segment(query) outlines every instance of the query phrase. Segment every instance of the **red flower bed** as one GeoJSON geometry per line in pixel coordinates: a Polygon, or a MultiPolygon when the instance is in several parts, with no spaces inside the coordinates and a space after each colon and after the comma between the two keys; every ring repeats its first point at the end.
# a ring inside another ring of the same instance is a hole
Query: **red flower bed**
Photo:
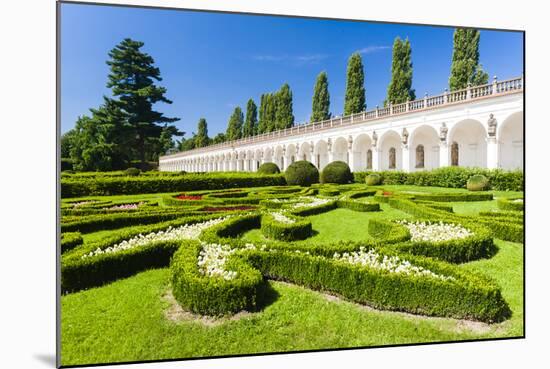
{"type": "Polygon", "coordinates": [[[392,192],[387,191],[383,191],[383,196],[391,196],[392,194],[392,192]]]}
{"type": "Polygon", "coordinates": [[[174,198],[181,200],[187,200],[185,201],[192,200],[202,200],[202,195],[188,195],[182,194],[177,196],[174,198]]]}
{"type": "Polygon", "coordinates": [[[256,208],[252,206],[234,206],[232,207],[206,207],[202,208],[202,211],[208,211],[212,212],[223,211],[234,211],[241,210],[239,211],[253,210],[256,208]]]}

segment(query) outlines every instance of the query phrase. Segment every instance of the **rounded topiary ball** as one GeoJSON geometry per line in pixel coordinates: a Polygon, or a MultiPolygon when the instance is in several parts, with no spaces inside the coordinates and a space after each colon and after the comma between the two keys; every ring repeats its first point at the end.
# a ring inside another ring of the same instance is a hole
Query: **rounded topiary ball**
{"type": "Polygon", "coordinates": [[[289,166],[285,172],[285,178],[288,185],[310,186],[312,184],[319,182],[319,172],[315,166],[311,162],[302,160],[293,163],[289,166]]]}
{"type": "Polygon", "coordinates": [[[278,166],[274,163],[268,162],[266,162],[259,167],[257,172],[260,174],[275,174],[280,173],[280,170],[278,166]]]}
{"type": "Polygon", "coordinates": [[[380,185],[382,181],[382,180],[380,175],[376,173],[374,173],[367,175],[365,178],[365,183],[369,186],[380,185]]]}
{"type": "Polygon", "coordinates": [[[320,181],[322,183],[330,183],[345,184],[349,183],[353,181],[353,176],[349,167],[348,164],[342,161],[334,161],[326,166],[321,172],[320,181]]]}
{"type": "Polygon", "coordinates": [[[469,191],[483,191],[488,189],[489,187],[489,180],[483,175],[473,175],[468,179],[467,184],[466,186],[469,191]]]}
{"type": "Polygon", "coordinates": [[[137,168],[131,167],[132,168],[128,168],[125,170],[125,174],[129,176],[136,176],[140,175],[141,171],[141,170],[137,168]]]}

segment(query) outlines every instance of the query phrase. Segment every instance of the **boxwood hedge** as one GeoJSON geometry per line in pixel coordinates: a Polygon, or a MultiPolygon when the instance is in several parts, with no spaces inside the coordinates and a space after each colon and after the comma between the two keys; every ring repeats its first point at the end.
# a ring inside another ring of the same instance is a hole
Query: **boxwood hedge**
{"type": "Polygon", "coordinates": [[[289,215],[284,215],[295,222],[291,223],[284,223],[276,220],[271,213],[267,212],[262,215],[261,224],[261,232],[265,237],[282,241],[293,241],[306,239],[312,235],[312,225],[310,221],[306,219],[296,217],[288,214],[289,215]]]}

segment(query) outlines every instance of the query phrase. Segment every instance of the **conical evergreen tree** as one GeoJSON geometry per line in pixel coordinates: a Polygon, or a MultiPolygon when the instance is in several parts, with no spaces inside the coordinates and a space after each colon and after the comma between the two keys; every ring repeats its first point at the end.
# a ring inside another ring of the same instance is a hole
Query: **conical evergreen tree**
{"type": "Polygon", "coordinates": [[[365,111],[366,107],[364,81],[364,71],[361,57],[359,53],[353,53],[348,61],[346,83],[346,88],[344,108],[344,115],[349,115],[365,111]]]}
{"type": "Polygon", "coordinates": [[[255,135],[257,131],[257,107],[253,100],[249,99],[247,103],[247,111],[244,125],[243,126],[243,137],[247,137],[255,135]]]}
{"type": "Polygon", "coordinates": [[[330,118],[330,97],[328,89],[328,80],[327,73],[323,71],[318,76],[315,84],[312,105],[312,114],[310,118],[311,122],[315,122],[325,120],[330,118]]]}
{"type": "Polygon", "coordinates": [[[294,125],[294,121],[292,95],[289,85],[285,83],[276,94],[275,101],[275,129],[283,129],[292,127],[294,125]]]}
{"type": "Polygon", "coordinates": [[[265,110],[266,132],[271,132],[277,130],[276,122],[277,100],[277,94],[269,93],[265,95],[266,102],[265,103],[266,105],[265,110]]]}
{"type": "Polygon", "coordinates": [[[467,87],[469,83],[473,85],[488,84],[488,74],[483,71],[479,62],[479,47],[480,33],[478,29],[460,28],[456,28],[453,37],[453,50],[451,70],[451,74],[449,80],[449,86],[451,91],[463,89],[467,87]]]}
{"type": "MultiPolygon", "coordinates": [[[[139,160],[144,163],[146,159],[152,159],[158,158],[159,140],[164,128],[164,123],[170,123],[179,120],[179,118],[169,118],[157,111],[153,110],[153,105],[159,102],[171,104],[170,100],[165,97],[166,88],[155,85],[155,81],[162,81],[159,68],[155,67],[153,58],[140,50],[144,43],[127,38],[109,52],[110,60],[106,62],[110,67],[107,87],[111,88],[119,106],[126,115],[127,121],[133,129],[131,136],[135,141],[132,146],[136,148],[139,160]]],[[[178,135],[182,135],[179,131],[173,130],[178,135]]]]}
{"type": "Polygon", "coordinates": [[[200,119],[197,126],[197,133],[195,137],[195,139],[194,146],[197,148],[204,147],[208,145],[210,141],[208,134],[207,122],[205,118],[200,118],[200,119]]]}
{"type": "Polygon", "coordinates": [[[236,107],[229,120],[225,136],[228,141],[238,139],[242,137],[242,129],[244,118],[243,113],[240,107],[236,107]]]}
{"type": "Polygon", "coordinates": [[[394,104],[400,104],[405,102],[408,100],[415,100],[415,92],[412,88],[412,76],[413,74],[411,56],[411,50],[410,43],[408,39],[404,41],[397,37],[394,42],[393,46],[391,80],[387,92],[387,97],[384,103],[385,106],[389,103],[394,104]]]}

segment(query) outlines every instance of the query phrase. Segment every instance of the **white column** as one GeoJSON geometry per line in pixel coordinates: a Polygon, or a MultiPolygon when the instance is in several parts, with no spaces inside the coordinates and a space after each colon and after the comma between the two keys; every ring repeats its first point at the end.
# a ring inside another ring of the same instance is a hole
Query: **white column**
{"type": "Polygon", "coordinates": [[[355,155],[353,151],[349,150],[348,151],[348,166],[349,166],[351,171],[353,172],[356,171],[355,165],[355,155]]]}
{"type": "Polygon", "coordinates": [[[491,137],[487,138],[487,165],[488,169],[494,169],[498,168],[498,144],[495,137],[491,137]]]}
{"type": "Polygon", "coordinates": [[[246,172],[250,171],[250,159],[244,159],[244,171],[246,172]]]}
{"type": "Polygon", "coordinates": [[[377,147],[373,147],[372,150],[372,170],[375,171],[380,171],[381,166],[380,163],[380,151],[377,147]]]}
{"type": "Polygon", "coordinates": [[[442,141],[439,146],[439,167],[445,167],[449,166],[449,146],[446,141],[442,141]]]}
{"type": "Polygon", "coordinates": [[[327,165],[333,162],[334,160],[334,154],[332,150],[329,150],[328,153],[328,161],[327,165]]]}
{"type": "Polygon", "coordinates": [[[402,145],[402,170],[405,172],[410,172],[410,151],[408,145],[402,145]]]}

